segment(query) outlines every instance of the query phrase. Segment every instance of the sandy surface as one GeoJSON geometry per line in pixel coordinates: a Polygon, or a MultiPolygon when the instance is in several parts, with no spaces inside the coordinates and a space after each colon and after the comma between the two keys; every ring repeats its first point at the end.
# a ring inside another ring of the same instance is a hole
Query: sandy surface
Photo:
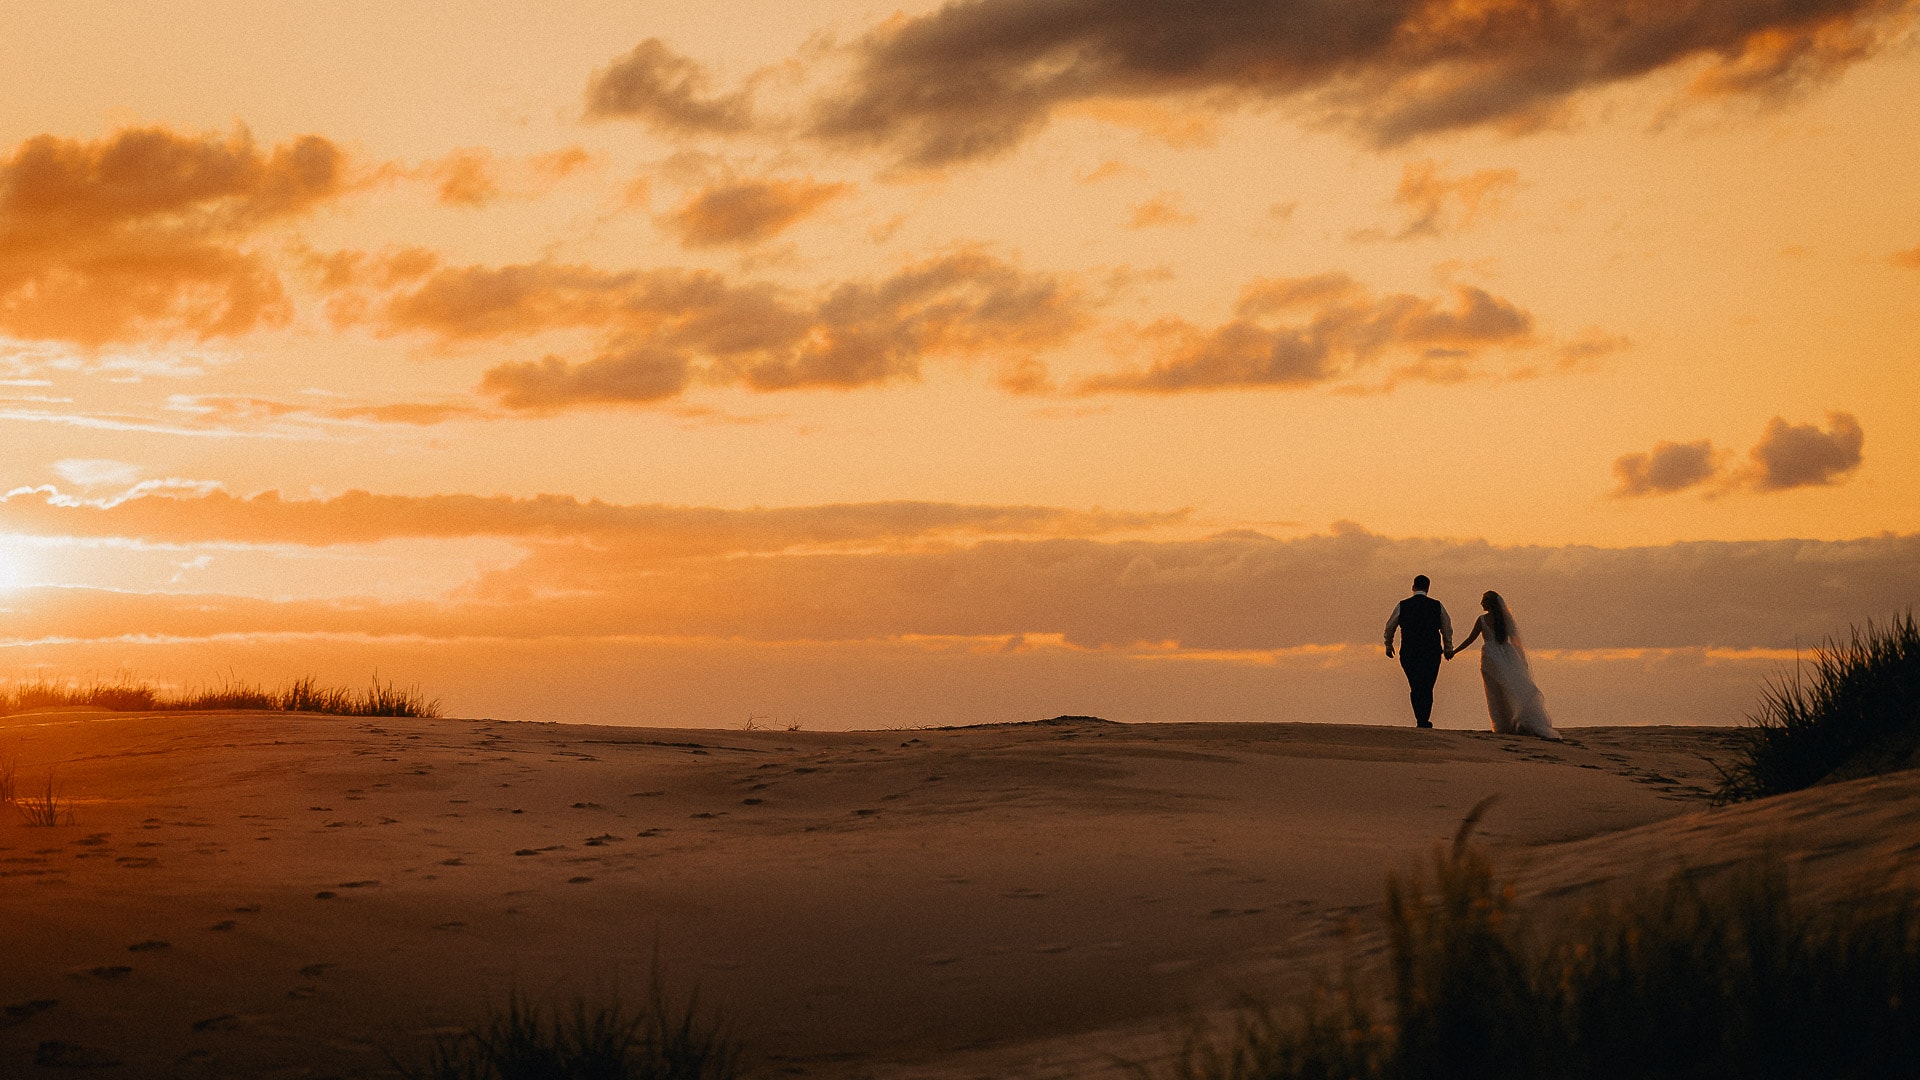
{"type": "Polygon", "coordinates": [[[386,1075],[386,1053],[416,1061],[426,1032],[476,1018],[511,986],[542,996],[620,985],[639,996],[656,954],[667,984],[722,1007],[749,1046],[755,1074],[828,1078],[1117,1077],[1116,1057],[1150,1061],[1165,1052],[1176,1017],[1340,963],[1343,927],[1378,904],[1385,872],[1417,865],[1483,796],[1501,795],[1481,834],[1534,893],[1562,897],[1774,846],[1813,870],[1911,864],[1920,842],[1920,780],[1910,773],[1724,811],[1702,801],[1729,736],[1722,728],[1573,729],[1564,745],[1478,733],[1328,725],[1045,724],[849,733],[704,731],[235,713],[200,715],[53,713],[0,719],[0,764],[14,759],[23,790],[54,782],[74,803],[75,824],[47,829],[0,821],[0,1076],[61,1075],[33,1061],[44,1042],[70,1043],[72,1060],[120,1061],[97,1075],[208,1077],[386,1075]]]}

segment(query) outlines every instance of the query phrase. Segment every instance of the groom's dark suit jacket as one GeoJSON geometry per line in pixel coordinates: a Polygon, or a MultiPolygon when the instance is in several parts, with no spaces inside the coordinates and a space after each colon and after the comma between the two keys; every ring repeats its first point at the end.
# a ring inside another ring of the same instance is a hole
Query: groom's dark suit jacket
{"type": "Polygon", "coordinates": [[[1440,659],[1443,654],[1442,634],[1444,607],[1440,602],[1422,594],[1414,594],[1400,602],[1398,627],[1401,634],[1401,651],[1403,656],[1410,659],[1440,659]]]}

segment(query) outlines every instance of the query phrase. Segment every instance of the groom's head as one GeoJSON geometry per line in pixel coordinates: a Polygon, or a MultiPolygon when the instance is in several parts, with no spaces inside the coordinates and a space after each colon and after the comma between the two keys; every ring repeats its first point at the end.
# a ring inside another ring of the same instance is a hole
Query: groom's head
{"type": "Polygon", "coordinates": [[[1418,575],[1413,580],[1412,587],[1415,592],[1427,592],[1430,587],[1430,579],[1425,575],[1418,575]]]}

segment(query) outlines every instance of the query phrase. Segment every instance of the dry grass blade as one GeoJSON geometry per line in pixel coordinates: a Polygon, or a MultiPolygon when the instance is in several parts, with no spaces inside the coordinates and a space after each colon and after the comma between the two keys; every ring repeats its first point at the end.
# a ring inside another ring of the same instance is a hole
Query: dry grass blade
{"type": "Polygon", "coordinates": [[[58,797],[51,773],[42,792],[29,794],[12,800],[27,826],[50,827],[75,824],[75,816],[69,800],[58,797]]]}

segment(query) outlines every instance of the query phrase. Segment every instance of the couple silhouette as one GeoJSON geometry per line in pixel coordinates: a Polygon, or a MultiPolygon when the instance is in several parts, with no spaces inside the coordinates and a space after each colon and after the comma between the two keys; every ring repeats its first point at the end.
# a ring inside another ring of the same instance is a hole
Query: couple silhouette
{"type": "Polygon", "coordinates": [[[1483,611],[1468,637],[1456,648],[1453,644],[1453,627],[1445,606],[1428,595],[1431,580],[1424,574],[1413,579],[1413,594],[1397,604],[1385,627],[1386,657],[1395,658],[1394,635],[1400,634],[1399,660],[1408,681],[1417,728],[1430,728],[1434,688],[1442,663],[1482,639],[1481,668],[1492,730],[1496,733],[1526,735],[1557,741],[1561,739],[1547,713],[1542,692],[1534,681],[1518,629],[1506,601],[1497,592],[1487,591],[1480,601],[1483,611]]]}

